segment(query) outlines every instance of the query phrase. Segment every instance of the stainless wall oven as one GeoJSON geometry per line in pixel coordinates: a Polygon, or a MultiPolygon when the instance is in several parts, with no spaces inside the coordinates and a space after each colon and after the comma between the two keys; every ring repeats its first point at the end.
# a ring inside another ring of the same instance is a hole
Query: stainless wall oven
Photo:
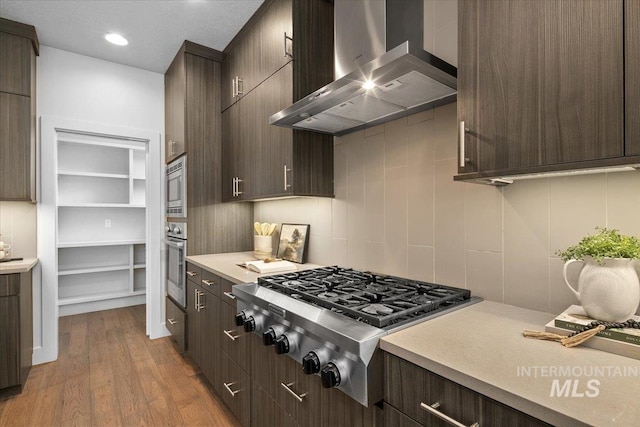
{"type": "Polygon", "coordinates": [[[167,209],[166,213],[167,217],[176,218],[187,218],[186,166],[186,156],[182,156],[166,166],[166,174],[167,180],[166,184],[167,194],[167,209]]]}
{"type": "Polygon", "coordinates": [[[186,289],[185,276],[186,262],[187,236],[187,223],[168,222],[165,229],[166,233],[167,257],[167,272],[166,276],[167,284],[167,294],[181,307],[186,308],[186,289]]]}

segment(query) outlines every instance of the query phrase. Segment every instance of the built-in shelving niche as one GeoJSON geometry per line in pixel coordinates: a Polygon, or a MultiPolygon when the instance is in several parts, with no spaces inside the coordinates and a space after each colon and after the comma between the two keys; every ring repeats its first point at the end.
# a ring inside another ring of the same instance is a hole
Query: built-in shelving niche
{"type": "Polygon", "coordinates": [[[130,299],[132,304],[143,303],[146,286],[145,242],[146,238],[145,214],[146,206],[146,171],[147,157],[145,144],[135,141],[91,135],[57,132],[57,194],[58,303],[61,316],[100,309],[100,302],[116,299],[130,299]]]}

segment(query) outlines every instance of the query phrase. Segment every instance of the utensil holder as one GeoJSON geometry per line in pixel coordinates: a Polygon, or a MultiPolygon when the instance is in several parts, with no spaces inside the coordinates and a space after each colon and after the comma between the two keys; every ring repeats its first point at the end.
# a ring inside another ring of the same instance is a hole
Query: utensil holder
{"type": "Polygon", "coordinates": [[[259,259],[264,259],[272,257],[272,236],[254,235],[254,255],[259,259]]]}

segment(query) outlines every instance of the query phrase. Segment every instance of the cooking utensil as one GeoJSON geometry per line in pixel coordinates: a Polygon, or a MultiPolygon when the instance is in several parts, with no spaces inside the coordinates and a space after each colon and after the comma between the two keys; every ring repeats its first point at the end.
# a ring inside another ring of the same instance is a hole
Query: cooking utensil
{"type": "Polygon", "coordinates": [[[262,235],[267,236],[269,232],[270,225],[267,223],[263,223],[262,226],[262,235]]]}
{"type": "Polygon", "coordinates": [[[260,223],[259,222],[255,222],[254,225],[254,230],[256,231],[257,235],[262,235],[262,228],[260,223]]]}
{"type": "Polygon", "coordinates": [[[272,236],[277,226],[277,224],[276,223],[272,223],[269,227],[268,235],[272,236]]]}

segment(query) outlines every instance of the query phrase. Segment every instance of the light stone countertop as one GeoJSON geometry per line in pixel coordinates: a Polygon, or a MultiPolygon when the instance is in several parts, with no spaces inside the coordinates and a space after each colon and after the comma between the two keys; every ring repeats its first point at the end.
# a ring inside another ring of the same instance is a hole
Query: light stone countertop
{"type": "Polygon", "coordinates": [[[544,331],[545,326],[554,316],[544,313],[488,301],[484,301],[441,316],[381,338],[380,346],[384,350],[489,397],[557,426],[592,425],[640,426],[640,361],[584,347],[568,348],[554,342],[524,338],[521,333],[525,329],[544,331]],[[561,387],[570,379],[572,390],[565,394],[551,396],[552,385],[557,378],[561,387]],[[589,380],[600,381],[592,384],[593,390],[586,385],[589,380]],[[598,395],[589,397],[585,392],[598,395]]]}
{"type": "Polygon", "coordinates": [[[18,261],[13,261],[0,263],[0,274],[8,274],[28,272],[40,261],[36,258],[25,258],[24,260],[18,261]]]}
{"type": "MultiPolygon", "coordinates": [[[[196,265],[222,277],[236,284],[256,282],[259,277],[264,276],[288,273],[295,271],[278,272],[263,274],[255,273],[237,265],[237,264],[248,261],[255,261],[256,259],[252,252],[237,252],[233,253],[213,254],[191,256],[187,256],[186,260],[196,265]]],[[[296,264],[298,271],[322,267],[321,265],[307,263],[305,264],[296,264]]]]}

